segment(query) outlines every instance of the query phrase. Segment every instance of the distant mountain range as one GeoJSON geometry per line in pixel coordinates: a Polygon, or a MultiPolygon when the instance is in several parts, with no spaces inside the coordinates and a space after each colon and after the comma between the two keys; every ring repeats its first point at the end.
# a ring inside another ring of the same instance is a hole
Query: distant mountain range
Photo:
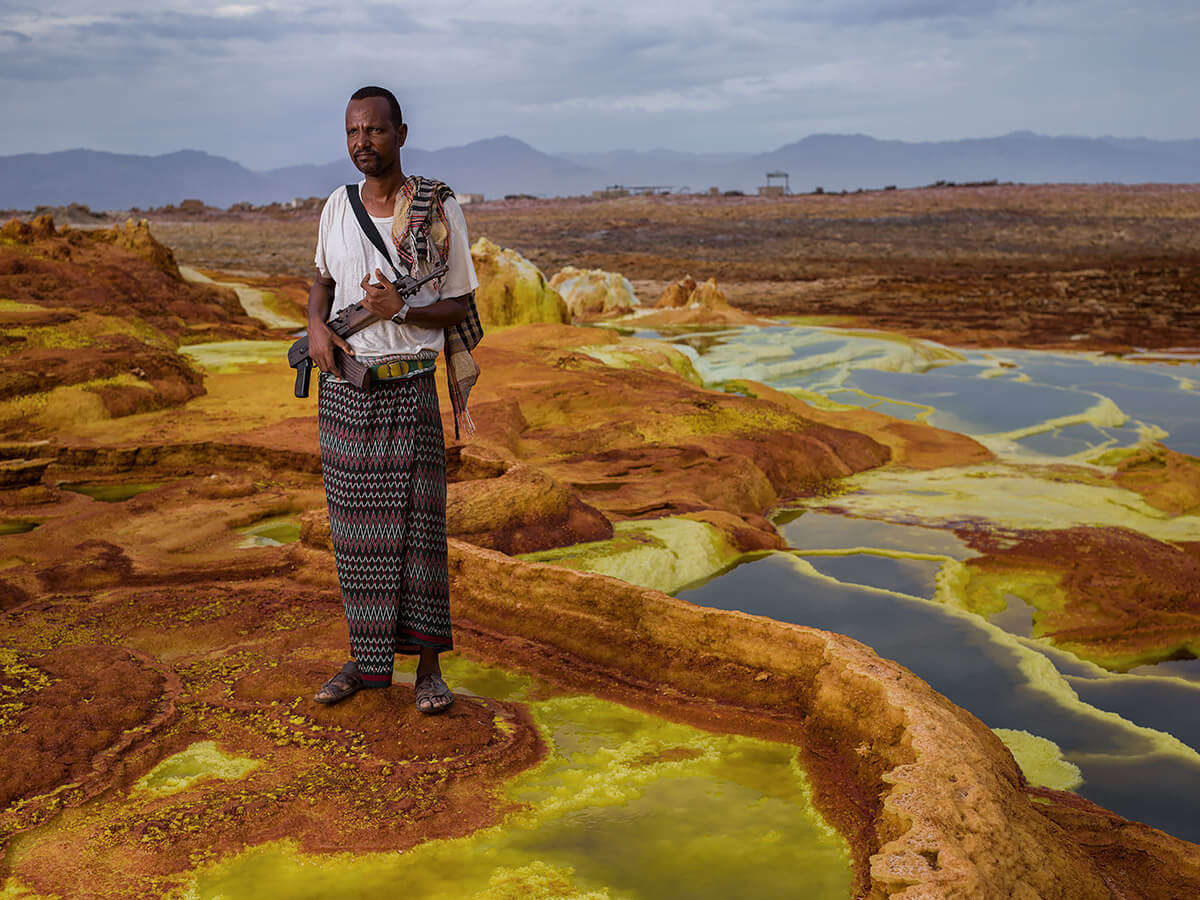
{"type": "MultiPolygon", "coordinates": [[[[864,135],[813,135],[767,153],[692,153],[668,150],[546,154],[512,137],[499,137],[433,151],[405,148],[405,170],[439,177],[461,192],[477,192],[491,198],[512,194],[547,196],[584,194],[610,185],[653,186],[672,191],[718,189],[753,192],[770,172],[786,172],[792,192],[919,186],[939,181],[1094,182],[1200,182],[1200,139],[1164,141],[1114,138],[1051,137],[1017,131],[1002,137],[920,143],[878,140],[864,135]]],[[[22,209],[83,203],[97,210],[163,206],[194,197],[219,208],[244,201],[259,204],[327,194],[336,186],[359,178],[349,159],[256,172],[227,159],[191,149],[154,157],[81,150],[0,157],[0,208],[22,209]]]]}

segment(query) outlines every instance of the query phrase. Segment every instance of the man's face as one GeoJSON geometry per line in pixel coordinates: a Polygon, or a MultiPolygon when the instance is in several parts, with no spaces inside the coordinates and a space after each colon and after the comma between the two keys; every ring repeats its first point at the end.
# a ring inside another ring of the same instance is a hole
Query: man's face
{"type": "Polygon", "coordinates": [[[407,135],[407,125],[395,126],[391,118],[388,102],[381,97],[371,97],[360,100],[350,100],[346,110],[346,135],[348,152],[356,167],[365,175],[376,177],[387,175],[395,166],[407,135]]]}

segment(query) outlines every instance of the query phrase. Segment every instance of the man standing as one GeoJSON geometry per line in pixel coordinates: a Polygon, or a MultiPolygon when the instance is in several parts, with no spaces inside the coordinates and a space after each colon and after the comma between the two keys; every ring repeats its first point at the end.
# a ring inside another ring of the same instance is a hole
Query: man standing
{"type": "MultiPolygon", "coordinates": [[[[395,652],[419,654],[415,692],[417,708],[426,713],[443,712],[454,700],[441,675],[437,654],[452,647],[447,570],[445,451],[433,371],[447,336],[469,315],[477,282],[470,255],[465,219],[451,191],[439,182],[404,175],[399,155],[408,133],[398,102],[390,90],[366,86],[352,94],[345,115],[347,151],[365,180],[333,191],[323,208],[315,259],[318,274],[308,298],[309,354],[320,369],[318,427],[331,533],[353,658],[323,685],[313,700],[333,704],[364,688],[383,688],[391,684],[395,652]],[[343,340],[325,325],[333,314],[360,301],[380,320],[343,340]],[[342,380],[336,364],[335,347],[372,368],[370,390],[361,390],[342,380]],[[447,273],[405,301],[391,282],[400,275],[422,276],[444,261],[447,273]],[[368,220],[383,241],[376,241],[363,229],[368,220]],[[357,194],[365,211],[360,222],[353,195],[357,194]]],[[[465,404],[450,372],[455,411],[465,418],[465,404]]],[[[459,358],[446,349],[452,365],[459,358]]]]}

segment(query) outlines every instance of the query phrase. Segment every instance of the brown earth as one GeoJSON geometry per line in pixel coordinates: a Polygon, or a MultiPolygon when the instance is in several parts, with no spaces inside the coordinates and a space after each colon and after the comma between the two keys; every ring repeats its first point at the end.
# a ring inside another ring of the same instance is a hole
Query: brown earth
{"type": "Polygon", "coordinates": [[[1200,459],[1173,451],[1158,444],[1151,448],[1143,449],[1119,463],[1114,480],[1122,487],[1142,494],[1148,504],[1173,516],[1200,512],[1200,459]]]}
{"type": "Polygon", "coordinates": [[[1045,597],[1034,616],[1035,634],[1116,671],[1173,658],[1193,658],[1200,653],[1200,560],[1189,548],[1156,540],[1125,528],[1078,527],[1060,530],[1021,531],[999,534],[963,532],[972,547],[984,555],[967,561],[968,570],[977,573],[1034,573],[1045,577],[1045,597]]]}
{"type": "Polygon", "coordinates": [[[98,412],[112,418],[182,404],[204,392],[202,374],[175,351],[181,343],[267,336],[264,329],[245,315],[235,295],[220,289],[183,283],[171,251],[154,239],[144,221],[100,230],[57,229],[47,216],[28,224],[11,219],[0,231],[0,439],[26,439],[51,436],[60,419],[98,412]],[[64,391],[56,399],[61,415],[46,418],[37,404],[22,401],[57,388],[64,391]]]}
{"type": "MultiPolygon", "coordinates": [[[[893,329],[954,344],[1116,350],[1200,345],[1200,310],[1193,301],[1200,288],[1200,185],[996,185],[781,197],[654,196],[604,200],[583,199],[495,201],[465,208],[471,233],[517,250],[550,276],[566,265],[615,271],[631,279],[644,305],[652,304],[669,285],[689,274],[700,282],[713,276],[735,307],[753,314],[834,317],[849,324],[893,329]]],[[[153,218],[156,232],[187,259],[216,269],[310,276],[317,211],[241,212],[197,220],[168,215],[153,218]]]]}
{"type": "MultiPolygon", "coordinates": [[[[399,849],[500,821],[509,809],[493,789],[545,752],[523,704],[460,696],[450,716],[424,720],[404,687],[363,695],[330,710],[311,703],[312,690],[344,660],[346,638],[324,520],[312,404],[291,398],[291,373],[280,364],[252,364],[204,376],[206,393],[181,406],[114,418],[101,414],[60,418],[38,444],[14,425],[6,458],[40,464],[0,493],[5,519],[39,523],[35,530],[2,536],[0,729],[12,771],[38,773],[2,782],[13,802],[0,812],[0,871],[41,892],[72,896],[158,896],[209,860],[286,835],[314,854],[346,844],[399,849]],[[162,759],[206,739],[228,754],[267,762],[237,780],[212,779],[170,795],[135,787],[162,759]],[[282,514],[301,521],[303,540],[289,546],[240,549],[240,529],[282,514]],[[100,503],[59,487],[77,481],[158,485],[123,503],[100,503]]],[[[838,477],[876,465],[951,466],[988,457],[985,448],[959,435],[865,411],[831,414],[751,382],[739,394],[702,389],[669,350],[594,329],[527,325],[489,333],[477,356],[486,375],[471,397],[478,437],[447,454],[454,527],[451,555],[457,645],[469,656],[538,674],[553,690],[584,690],[704,727],[789,741],[798,747],[820,808],[851,843],[857,896],[1178,897],[1200,887],[1200,848],[1115,816],[1069,795],[1032,789],[992,732],[907,671],[848,638],[735,613],[703,609],[617,580],[514,559],[495,549],[537,548],[604,535],[620,519],[685,513],[715,523],[743,550],[778,545],[765,511],[791,496],[835,489],[838,477]]],[[[206,296],[163,274],[159,306],[206,296]]],[[[218,322],[204,333],[268,334],[230,308],[230,333],[218,322]]],[[[125,275],[104,273],[88,282],[90,291],[117,296],[125,275]]],[[[52,313],[44,328],[68,327],[52,313]]]]}

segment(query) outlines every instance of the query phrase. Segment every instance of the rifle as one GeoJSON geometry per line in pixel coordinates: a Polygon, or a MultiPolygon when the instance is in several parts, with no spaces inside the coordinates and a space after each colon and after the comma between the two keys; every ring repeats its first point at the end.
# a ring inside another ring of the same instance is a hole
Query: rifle
{"type": "MultiPolygon", "coordinates": [[[[361,301],[342,310],[333,319],[326,323],[333,333],[344,339],[379,320],[374,314],[365,309],[361,301]]],[[[298,398],[307,398],[309,391],[310,375],[314,365],[309,353],[309,341],[307,335],[294,342],[288,352],[289,366],[297,370],[294,394],[298,398]]],[[[360,389],[369,389],[369,370],[365,365],[335,346],[334,350],[335,362],[344,379],[360,389]]],[[[442,264],[420,279],[415,279],[410,276],[402,276],[394,284],[401,298],[408,298],[414,295],[428,282],[445,274],[447,266],[442,264]]]]}

